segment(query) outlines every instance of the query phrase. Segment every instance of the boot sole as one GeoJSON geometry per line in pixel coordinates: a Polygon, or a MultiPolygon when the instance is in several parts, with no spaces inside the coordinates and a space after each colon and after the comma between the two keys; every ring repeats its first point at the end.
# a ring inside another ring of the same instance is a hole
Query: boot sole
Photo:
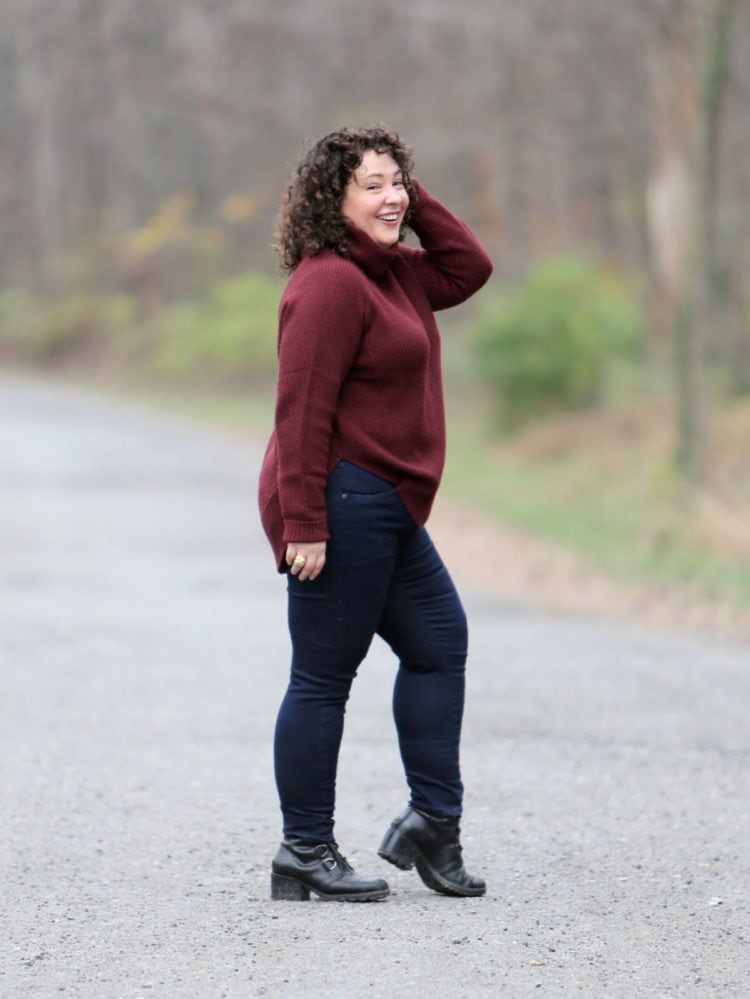
{"type": "Polygon", "coordinates": [[[367,892],[331,894],[323,892],[296,879],[273,873],[271,873],[271,900],[298,901],[309,901],[311,891],[319,898],[324,901],[367,902],[379,901],[387,897],[390,892],[388,888],[367,892]]]}
{"type": "Polygon", "coordinates": [[[463,888],[455,885],[445,879],[436,869],[432,867],[417,847],[396,828],[392,826],[386,834],[378,851],[380,857],[402,870],[409,870],[415,867],[423,883],[429,888],[437,892],[455,897],[477,897],[485,894],[487,886],[477,889],[463,888]]]}

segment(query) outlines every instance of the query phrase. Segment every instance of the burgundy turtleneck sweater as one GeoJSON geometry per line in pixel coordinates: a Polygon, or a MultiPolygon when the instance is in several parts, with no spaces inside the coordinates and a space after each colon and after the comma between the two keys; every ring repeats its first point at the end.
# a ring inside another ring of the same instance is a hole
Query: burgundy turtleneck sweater
{"type": "Polygon", "coordinates": [[[279,368],[274,430],[268,444],[260,474],[259,499],[262,522],[272,546],[279,571],[284,571],[286,543],[328,540],[325,492],[327,476],[342,458],[393,483],[417,526],[426,523],[442,473],[446,449],[439,332],[432,312],[462,303],[485,283],[492,270],[491,260],[468,228],[416,183],[412,228],[421,242],[421,250],[404,246],[383,247],[352,226],[348,259],[329,249],[302,260],[292,274],[280,300],[278,348],[279,368]]]}

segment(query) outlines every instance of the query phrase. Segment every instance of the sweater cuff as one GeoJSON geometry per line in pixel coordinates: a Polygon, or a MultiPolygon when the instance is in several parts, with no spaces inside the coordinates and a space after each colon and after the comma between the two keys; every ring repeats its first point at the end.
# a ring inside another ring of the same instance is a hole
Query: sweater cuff
{"type": "Polygon", "coordinates": [[[328,541],[330,537],[326,518],[315,521],[284,520],[284,526],[283,539],[284,543],[299,542],[328,541]]]}

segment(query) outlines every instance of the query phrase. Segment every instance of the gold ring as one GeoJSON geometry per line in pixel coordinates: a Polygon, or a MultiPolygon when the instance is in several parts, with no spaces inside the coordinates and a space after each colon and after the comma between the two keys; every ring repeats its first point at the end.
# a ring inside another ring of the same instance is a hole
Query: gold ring
{"type": "Polygon", "coordinates": [[[295,557],[292,564],[300,568],[304,566],[306,562],[306,557],[298,554],[295,557]]]}

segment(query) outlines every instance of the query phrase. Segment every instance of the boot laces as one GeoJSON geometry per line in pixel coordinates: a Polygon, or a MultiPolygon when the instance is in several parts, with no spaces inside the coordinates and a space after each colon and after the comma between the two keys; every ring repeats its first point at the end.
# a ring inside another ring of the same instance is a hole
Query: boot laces
{"type": "Polygon", "coordinates": [[[353,869],[344,856],[340,853],[337,843],[333,842],[325,845],[327,852],[322,861],[325,867],[330,871],[334,870],[339,865],[343,871],[352,873],[353,869]]]}

